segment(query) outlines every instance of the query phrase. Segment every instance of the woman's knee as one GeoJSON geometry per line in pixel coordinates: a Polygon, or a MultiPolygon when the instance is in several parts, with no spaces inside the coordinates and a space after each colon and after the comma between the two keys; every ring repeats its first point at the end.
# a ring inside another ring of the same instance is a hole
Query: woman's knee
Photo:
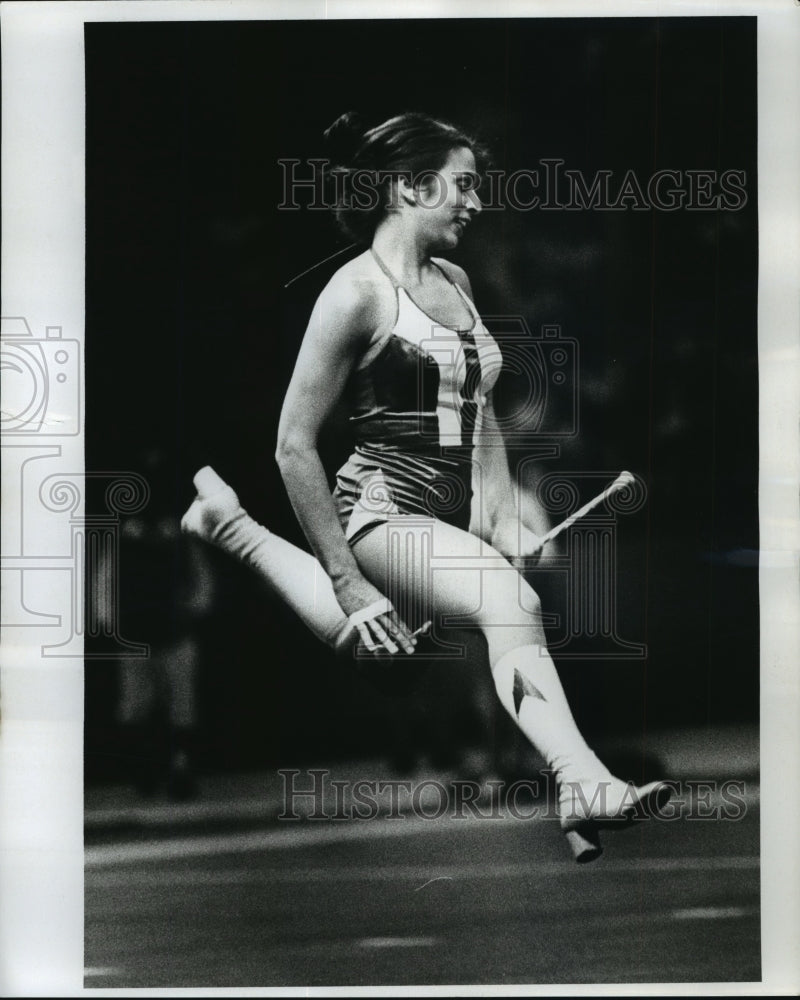
{"type": "Polygon", "coordinates": [[[505,625],[537,628],[541,626],[541,601],[531,586],[514,570],[510,568],[484,571],[481,576],[481,601],[476,613],[476,624],[483,626],[494,626],[505,625]]]}

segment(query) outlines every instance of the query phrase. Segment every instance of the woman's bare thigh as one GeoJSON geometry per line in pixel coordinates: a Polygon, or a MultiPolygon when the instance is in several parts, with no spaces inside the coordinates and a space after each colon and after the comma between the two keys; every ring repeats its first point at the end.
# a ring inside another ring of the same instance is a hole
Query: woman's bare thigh
{"type": "Polygon", "coordinates": [[[492,547],[475,536],[446,523],[433,519],[406,517],[378,526],[353,545],[354,555],[363,574],[390,599],[401,617],[413,628],[431,617],[439,635],[449,627],[480,627],[497,654],[503,649],[543,640],[538,599],[516,570],[492,547]]]}

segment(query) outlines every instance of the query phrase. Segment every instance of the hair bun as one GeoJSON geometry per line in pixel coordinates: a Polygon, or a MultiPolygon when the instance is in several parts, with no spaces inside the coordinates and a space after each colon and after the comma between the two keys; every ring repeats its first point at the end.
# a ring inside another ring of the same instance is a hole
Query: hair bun
{"type": "Polygon", "coordinates": [[[359,148],[362,144],[366,130],[362,117],[358,112],[350,111],[340,115],[324,133],[326,145],[326,151],[334,166],[350,166],[359,148]]]}

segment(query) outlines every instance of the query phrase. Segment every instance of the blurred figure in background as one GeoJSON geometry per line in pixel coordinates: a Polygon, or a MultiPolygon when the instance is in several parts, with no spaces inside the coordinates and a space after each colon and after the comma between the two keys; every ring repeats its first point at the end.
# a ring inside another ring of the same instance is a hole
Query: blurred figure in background
{"type": "Polygon", "coordinates": [[[133,656],[119,660],[118,687],[115,712],[124,777],[141,795],[151,796],[163,789],[171,800],[180,801],[197,797],[196,763],[200,723],[198,689],[201,648],[197,631],[213,604],[213,580],[207,557],[198,542],[181,534],[179,518],[170,507],[170,466],[162,452],[150,449],[143,457],[141,470],[151,488],[151,498],[143,511],[122,521],[120,534],[118,618],[122,633],[150,646],[149,657],[133,656]]]}

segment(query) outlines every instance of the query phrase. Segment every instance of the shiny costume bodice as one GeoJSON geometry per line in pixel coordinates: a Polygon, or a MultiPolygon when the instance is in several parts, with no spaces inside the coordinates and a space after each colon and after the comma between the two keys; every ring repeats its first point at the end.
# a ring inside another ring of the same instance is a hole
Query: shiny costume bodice
{"type": "Polygon", "coordinates": [[[472,302],[457,284],[447,279],[468,308],[473,321],[469,330],[454,330],[430,318],[397,282],[373,250],[374,257],[397,291],[397,318],[391,331],[372,342],[352,375],[347,388],[351,425],[356,441],[356,451],[338,473],[334,495],[346,535],[351,541],[369,528],[397,514],[410,513],[440,517],[466,527],[469,517],[471,459],[481,407],[499,375],[502,359],[498,346],[483,324],[472,302]]]}

